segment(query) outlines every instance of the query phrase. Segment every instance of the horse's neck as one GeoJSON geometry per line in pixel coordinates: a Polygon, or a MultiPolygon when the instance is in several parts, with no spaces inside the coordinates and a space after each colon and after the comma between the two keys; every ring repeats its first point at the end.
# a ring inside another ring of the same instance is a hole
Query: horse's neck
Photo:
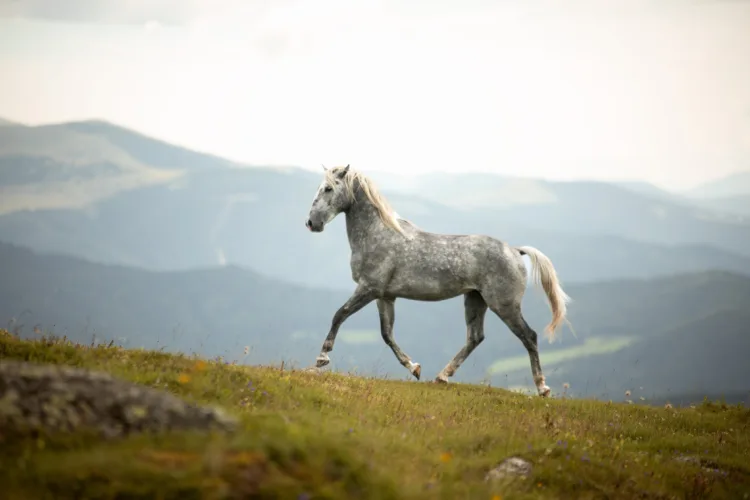
{"type": "Polygon", "coordinates": [[[347,234],[352,251],[357,251],[365,242],[367,238],[375,232],[382,231],[385,227],[376,208],[366,199],[357,199],[346,213],[346,220],[347,234]]]}

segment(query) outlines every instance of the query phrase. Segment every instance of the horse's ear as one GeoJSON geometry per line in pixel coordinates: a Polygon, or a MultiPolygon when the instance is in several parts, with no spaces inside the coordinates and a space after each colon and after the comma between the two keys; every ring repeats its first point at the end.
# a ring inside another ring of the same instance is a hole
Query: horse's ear
{"type": "Polygon", "coordinates": [[[325,172],[326,170],[327,172],[327,169],[322,163],[321,166],[325,172]]]}
{"type": "Polygon", "coordinates": [[[346,167],[345,167],[339,172],[338,177],[341,178],[342,178],[348,173],[350,166],[348,163],[346,167]]]}

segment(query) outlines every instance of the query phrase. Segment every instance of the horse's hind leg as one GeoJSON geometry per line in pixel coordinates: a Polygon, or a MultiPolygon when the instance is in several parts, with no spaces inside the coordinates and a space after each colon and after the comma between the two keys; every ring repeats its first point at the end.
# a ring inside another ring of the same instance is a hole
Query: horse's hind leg
{"type": "Polygon", "coordinates": [[[395,301],[392,299],[379,299],[376,301],[380,320],[381,334],[384,341],[391,349],[401,364],[408,369],[417,380],[420,380],[421,370],[421,366],[417,363],[413,362],[409,356],[401,350],[395,341],[393,333],[393,328],[395,320],[395,301]]]}
{"type": "Polygon", "coordinates": [[[497,314],[506,325],[521,341],[528,352],[530,359],[531,368],[534,381],[540,396],[547,397],[550,393],[550,388],[545,384],[545,380],[540,363],[537,344],[537,334],[527,323],[523,317],[519,301],[512,301],[505,303],[497,303],[491,297],[488,302],[490,309],[497,314]]]}
{"type": "Polygon", "coordinates": [[[435,381],[441,383],[447,383],[449,377],[453,376],[455,372],[476,347],[484,340],[484,320],[487,309],[487,304],[478,291],[473,291],[464,295],[465,318],[467,329],[467,337],[465,345],[443,369],[437,376],[435,381]]]}

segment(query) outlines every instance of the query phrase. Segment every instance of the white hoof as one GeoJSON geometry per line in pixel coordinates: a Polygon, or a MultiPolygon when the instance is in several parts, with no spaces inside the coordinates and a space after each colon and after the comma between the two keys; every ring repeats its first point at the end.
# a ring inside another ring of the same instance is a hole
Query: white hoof
{"type": "Polygon", "coordinates": [[[419,380],[421,375],[421,364],[412,362],[409,368],[409,370],[416,379],[419,380]]]}
{"type": "Polygon", "coordinates": [[[330,363],[330,359],[328,355],[326,354],[320,354],[316,359],[316,367],[319,368],[323,367],[329,364],[330,363]]]}

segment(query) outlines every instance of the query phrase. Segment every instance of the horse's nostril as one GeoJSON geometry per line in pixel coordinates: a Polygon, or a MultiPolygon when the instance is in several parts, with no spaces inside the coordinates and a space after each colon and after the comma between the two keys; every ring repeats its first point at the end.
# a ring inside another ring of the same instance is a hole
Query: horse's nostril
{"type": "Polygon", "coordinates": [[[308,219],[305,224],[307,228],[312,228],[312,221],[309,219],[308,219]]]}

